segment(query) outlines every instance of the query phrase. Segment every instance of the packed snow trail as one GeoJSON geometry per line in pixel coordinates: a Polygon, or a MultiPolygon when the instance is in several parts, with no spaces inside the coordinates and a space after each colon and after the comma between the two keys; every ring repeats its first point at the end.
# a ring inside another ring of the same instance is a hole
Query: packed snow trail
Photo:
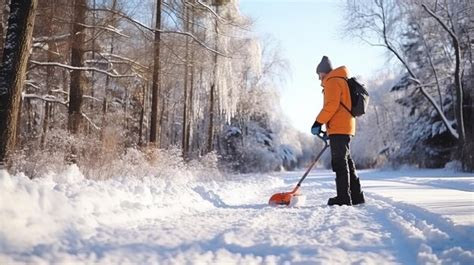
{"type": "Polygon", "coordinates": [[[306,205],[298,208],[267,207],[267,200],[272,194],[291,190],[303,172],[233,176],[224,181],[201,181],[188,177],[165,179],[146,177],[141,179],[124,177],[103,181],[85,180],[77,168],[72,167],[68,171],[48,178],[31,180],[21,175],[12,177],[0,171],[0,264],[32,263],[37,264],[63,263],[140,264],[341,264],[354,263],[377,264],[474,264],[473,211],[473,176],[459,173],[453,178],[444,178],[450,172],[442,171],[413,170],[403,173],[396,171],[373,171],[361,172],[362,185],[366,184],[366,204],[352,207],[329,207],[325,205],[328,198],[334,195],[333,173],[329,171],[314,170],[303,184],[302,191],[307,198],[306,205]],[[410,190],[432,195],[427,202],[412,194],[397,193],[392,190],[406,191],[406,185],[412,185],[410,190]],[[440,210],[442,202],[457,206],[455,213],[440,210]],[[450,202],[443,195],[449,193],[450,202]]]}

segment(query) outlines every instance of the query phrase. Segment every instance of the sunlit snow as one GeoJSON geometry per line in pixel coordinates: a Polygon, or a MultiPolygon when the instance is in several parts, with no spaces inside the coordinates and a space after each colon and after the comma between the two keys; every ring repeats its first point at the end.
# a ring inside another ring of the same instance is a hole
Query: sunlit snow
{"type": "Polygon", "coordinates": [[[100,181],[86,179],[75,165],[62,172],[31,180],[22,174],[11,176],[3,170],[0,175],[0,264],[26,263],[43,264],[57,263],[110,264],[125,263],[146,264],[261,264],[306,263],[340,264],[355,263],[383,264],[474,263],[473,232],[474,176],[447,170],[424,170],[414,169],[361,171],[361,177],[366,195],[367,204],[351,207],[329,207],[325,205],[328,198],[334,195],[333,173],[327,170],[315,169],[304,182],[301,190],[306,199],[305,205],[300,207],[271,207],[266,204],[269,197],[276,192],[290,191],[303,172],[227,176],[217,181],[197,179],[189,172],[183,172],[182,176],[164,177],[132,177],[122,176],[100,181]]]}

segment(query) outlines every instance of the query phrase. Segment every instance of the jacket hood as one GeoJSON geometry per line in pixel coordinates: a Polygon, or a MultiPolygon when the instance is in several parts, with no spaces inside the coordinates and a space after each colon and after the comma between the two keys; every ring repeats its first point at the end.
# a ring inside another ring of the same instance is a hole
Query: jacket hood
{"type": "Polygon", "coordinates": [[[324,86],[328,79],[333,77],[337,77],[348,78],[349,74],[348,70],[346,66],[341,66],[337,68],[328,73],[323,79],[322,82],[323,86],[324,86]]]}

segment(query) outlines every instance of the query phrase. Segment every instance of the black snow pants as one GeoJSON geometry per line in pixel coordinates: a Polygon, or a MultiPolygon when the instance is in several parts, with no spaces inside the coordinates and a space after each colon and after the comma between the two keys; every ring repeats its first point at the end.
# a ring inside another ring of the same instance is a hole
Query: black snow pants
{"type": "Polygon", "coordinates": [[[350,147],[351,135],[329,135],[330,142],[331,154],[331,162],[333,171],[336,173],[336,179],[337,197],[344,198],[351,197],[351,194],[355,195],[359,195],[361,192],[361,188],[360,181],[357,175],[354,163],[351,157],[350,151],[350,147]]]}

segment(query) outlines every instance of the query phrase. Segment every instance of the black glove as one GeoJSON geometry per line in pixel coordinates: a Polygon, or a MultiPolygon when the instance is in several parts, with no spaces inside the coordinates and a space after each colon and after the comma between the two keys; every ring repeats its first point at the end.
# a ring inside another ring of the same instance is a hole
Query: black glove
{"type": "Polygon", "coordinates": [[[322,124],[316,121],[315,121],[311,128],[311,133],[314,135],[319,135],[319,133],[321,133],[322,124]]]}

